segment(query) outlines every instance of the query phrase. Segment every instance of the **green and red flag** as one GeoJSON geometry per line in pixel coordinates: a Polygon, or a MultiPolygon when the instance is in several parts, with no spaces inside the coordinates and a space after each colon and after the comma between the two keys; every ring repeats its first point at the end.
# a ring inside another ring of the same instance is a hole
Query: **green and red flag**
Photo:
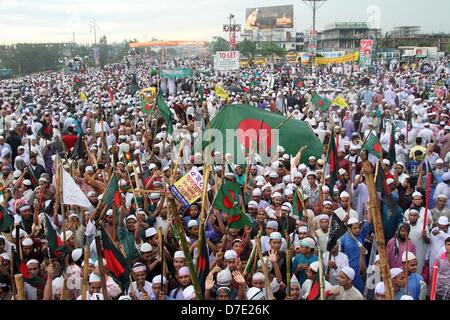
{"type": "Polygon", "coordinates": [[[113,174],[103,195],[102,201],[108,205],[108,206],[112,206],[112,204],[113,200],[116,204],[116,205],[118,209],[121,205],[121,197],[118,185],[119,181],[118,177],[114,174],[113,174]]]}
{"type": "Polygon", "coordinates": [[[316,93],[314,93],[312,97],[312,98],[311,102],[316,106],[322,111],[327,111],[330,107],[332,105],[332,101],[329,100],[323,97],[316,93]]]}
{"type": "Polygon", "coordinates": [[[202,233],[202,237],[203,241],[202,241],[199,249],[199,253],[197,257],[197,273],[202,292],[203,296],[204,295],[205,287],[205,282],[208,275],[210,271],[209,266],[209,254],[207,248],[207,244],[205,236],[205,232],[204,227],[199,231],[202,233]]]}
{"type": "Polygon", "coordinates": [[[161,93],[162,92],[158,92],[157,99],[156,98],[157,106],[158,108],[161,113],[167,127],[167,132],[170,134],[174,133],[173,132],[173,118],[172,113],[166,103],[161,93]]]}
{"type": "Polygon", "coordinates": [[[294,86],[299,90],[300,90],[306,87],[304,80],[301,78],[297,78],[294,82],[294,86]]]}
{"type": "Polygon", "coordinates": [[[327,162],[329,166],[330,180],[330,190],[333,190],[337,180],[338,180],[339,170],[339,159],[338,157],[336,143],[335,134],[334,130],[331,130],[331,133],[329,146],[327,156],[327,162]]]}
{"type": "Polygon", "coordinates": [[[284,148],[286,154],[295,156],[302,146],[307,146],[307,149],[302,154],[301,163],[307,163],[310,156],[314,156],[320,159],[323,149],[320,141],[308,125],[304,122],[294,119],[290,119],[282,115],[263,110],[250,105],[238,105],[227,105],[220,110],[210,123],[210,129],[215,129],[222,133],[221,138],[211,142],[206,139],[198,139],[197,143],[201,143],[203,151],[212,143],[211,152],[219,151],[224,155],[227,151],[233,155],[232,163],[243,165],[245,161],[246,154],[250,154],[250,151],[256,144],[258,153],[262,158],[272,159],[278,145],[284,148]],[[220,150],[215,147],[220,145],[231,151],[220,150]]]}
{"type": "Polygon", "coordinates": [[[302,200],[299,196],[299,192],[301,191],[295,191],[292,203],[292,213],[293,215],[298,217],[298,219],[302,219],[304,211],[303,208],[302,200]]]}
{"type": "Polygon", "coordinates": [[[61,252],[64,248],[64,244],[60,237],[58,235],[56,231],[53,227],[47,214],[45,214],[45,221],[47,230],[46,235],[47,242],[48,244],[48,248],[50,249],[50,253],[54,256],[58,257],[58,259],[61,255],[61,252]]]}
{"type": "Polygon", "coordinates": [[[102,226],[101,229],[101,237],[103,249],[103,255],[107,263],[108,268],[114,280],[118,282],[122,289],[124,291],[128,289],[130,284],[130,279],[131,269],[126,259],[118,248],[114,244],[102,226]]]}
{"type": "Polygon", "coordinates": [[[38,135],[42,137],[47,140],[51,140],[53,136],[53,127],[52,125],[48,123],[46,119],[44,119],[43,124],[38,133],[38,135]]]}
{"type": "Polygon", "coordinates": [[[144,95],[141,99],[141,108],[142,112],[146,115],[152,115],[154,112],[154,107],[153,102],[150,96],[146,96],[144,95]]]}
{"type": "Polygon", "coordinates": [[[320,300],[320,281],[319,272],[316,272],[314,280],[309,293],[306,300],[310,301],[315,300],[320,300]]]}
{"type": "Polygon", "coordinates": [[[240,185],[234,182],[227,180],[219,190],[214,203],[215,207],[231,215],[233,207],[240,207],[240,197],[241,189],[240,185]]]}
{"type": "Polygon", "coordinates": [[[247,226],[252,227],[253,225],[247,214],[241,212],[241,206],[236,205],[231,211],[229,218],[229,220],[228,227],[234,229],[244,229],[246,225],[247,226]]]}
{"type": "Polygon", "coordinates": [[[377,136],[371,133],[367,139],[365,145],[364,143],[363,149],[367,150],[368,153],[372,154],[378,158],[380,158],[382,155],[382,149],[381,145],[377,136]]]}
{"type": "Polygon", "coordinates": [[[13,274],[22,274],[22,277],[23,281],[29,284],[34,287],[39,286],[43,286],[45,285],[45,281],[40,277],[36,275],[30,275],[30,274],[27,267],[25,262],[21,259],[15,248],[12,248],[13,262],[13,274]]]}
{"type": "Polygon", "coordinates": [[[11,226],[13,225],[14,221],[14,217],[8,214],[7,209],[2,206],[0,206],[0,232],[10,232],[11,226]]]}
{"type": "Polygon", "coordinates": [[[397,162],[396,160],[395,143],[395,129],[396,129],[393,122],[391,122],[391,130],[390,139],[390,143],[388,151],[388,155],[387,157],[390,161],[393,164],[397,162]]]}

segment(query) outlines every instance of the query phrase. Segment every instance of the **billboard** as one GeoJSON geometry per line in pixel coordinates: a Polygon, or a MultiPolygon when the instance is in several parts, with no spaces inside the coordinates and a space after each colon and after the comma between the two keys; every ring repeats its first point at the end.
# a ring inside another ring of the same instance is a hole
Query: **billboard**
{"type": "Polygon", "coordinates": [[[359,57],[360,59],[360,65],[365,66],[371,66],[372,62],[372,58],[374,42],[373,40],[365,39],[360,41],[360,46],[361,44],[359,57]]]}
{"type": "Polygon", "coordinates": [[[217,52],[216,54],[215,65],[215,69],[218,71],[232,71],[239,70],[240,66],[240,55],[239,51],[225,51],[223,52],[217,52]]]}
{"type": "Polygon", "coordinates": [[[281,6],[275,6],[255,8],[246,8],[246,28],[252,30],[265,30],[276,29],[293,28],[294,14],[293,5],[285,5],[281,6]]]}

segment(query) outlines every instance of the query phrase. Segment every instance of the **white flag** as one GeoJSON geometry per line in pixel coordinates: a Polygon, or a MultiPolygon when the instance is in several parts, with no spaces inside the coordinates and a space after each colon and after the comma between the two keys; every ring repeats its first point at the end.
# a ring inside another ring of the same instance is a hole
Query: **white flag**
{"type": "Polygon", "coordinates": [[[75,205],[83,207],[89,210],[94,210],[94,208],[87,197],[82,191],[71,176],[63,168],[63,204],[70,205],[75,205]]]}

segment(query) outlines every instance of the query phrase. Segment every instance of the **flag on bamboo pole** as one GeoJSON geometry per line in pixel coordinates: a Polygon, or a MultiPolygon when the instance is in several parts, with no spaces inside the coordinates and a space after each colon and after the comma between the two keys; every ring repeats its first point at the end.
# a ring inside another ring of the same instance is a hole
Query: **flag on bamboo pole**
{"type": "Polygon", "coordinates": [[[207,247],[207,244],[205,236],[205,232],[204,227],[200,231],[202,234],[201,238],[203,239],[203,240],[199,249],[198,247],[199,253],[197,257],[197,273],[202,292],[203,296],[204,295],[206,279],[210,271],[209,266],[209,255],[207,247]]]}
{"type": "Polygon", "coordinates": [[[371,133],[367,139],[365,144],[363,145],[363,149],[367,150],[368,153],[372,154],[378,158],[380,158],[382,155],[382,149],[381,145],[377,136],[371,133]]]}
{"type": "Polygon", "coordinates": [[[40,277],[36,275],[32,276],[29,272],[26,264],[20,257],[15,248],[12,248],[13,262],[13,274],[22,274],[22,277],[23,281],[34,287],[39,286],[43,286],[45,285],[45,281],[40,277]]]}
{"type": "Polygon", "coordinates": [[[214,90],[216,93],[216,95],[223,99],[223,100],[228,101],[229,97],[228,93],[226,91],[222,86],[218,85],[216,85],[214,90]]]}
{"type": "Polygon", "coordinates": [[[53,136],[53,127],[52,125],[48,123],[46,119],[45,120],[44,118],[42,127],[39,129],[38,134],[40,136],[47,140],[51,140],[53,136]]]}
{"type": "Polygon", "coordinates": [[[395,141],[395,129],[394,122],[391,122],[391,130],[390,139],[390,143],[388,151],[388,156],[386,157],[390,160],[391,164],[393,164],[397,162],[396,160],[395,141]]]}
{"type": "Polygon", "coordinates": [[[153,106],[154,104],[152,100],[152,97],[147,95],[143,95],[141,99],[141,108],[142,112],[146,115],[152,115],[154,112],[154,108],[153,106]]]}
{"type": "Polygon", "coordinates": [[[62,169],[63,187],[63,204],[68,205],[73,205],[82,207],[91,210],[95,209],[87,197],[77,184],[69,173],[67,173],[65,169],[62,169]]]}
{"type": "Polygon", "coordinates": [[[328,240],[327,245],[327,252],[331,251],[333,247],[337,245],[337,240],[346,233],[347,229],[346,225],[343,223],[337,215],[333,213],[331,218],[331,222],[330,224],[328,240]]]}
{"type": "Polygon", "coordinates": [[[121,206],[121,197],[118,184],[119,180],[116,175],[117,174],[113,174],[103,195],[102,201],[108,205],[108,206],[112,206],[112,204],[113,200],[116,204],[118,208],[121,206]]]}
{"type": "Polygon", "coordinates": [[[298,219],[302,219],[303,215],[303,207],[302,202],[299,196],[299,192],[301,191],[295,191],[294,194],[294,196],[292,204],[292,213],[293,215],[298,217],[298,219]]]}
{"type": "Polygon", "coordinates": [[[332,104],[332,102],[316,93],[314,93],[312,97],[312,98],[311,102],[316,106],[322,111],[327,111],[330,107],[332,104]]]}
{"type": "Polygon", "coordinates": [[[0,206],[0,232],[9,232],[11,227],[12,226],[14,222],[14,218],[13,216],[8,214],[7,209],[2,206],[0,206]]]}
{"type": "Polygon", "coordinates": [[[304,80],[301,78],[297,78],[294,82],[294,86],[299,90],[300,90],[306,87],[304,80]]]}
{"type": "Polygon", "coordinates": [[[87,156],[87,152],[85,144],[83,142],[84,138],[84,134],[82,132],[78,137],[70,155],[70,159],[74,160],[85,159],[87,156]]]}
{"type": "Polygon", "coordinates": [[[172,113],[164,100],[163,96],[162,96],[161,92],[158,92],[157,99],[157,104],[158,108],[162,115],[162,116],[165,121],[167,128],[167,132],[170,134],[174,133],[173,132],[173,118],[172,113]]]}
{"type": "Polygon", "coordinates": [[[240,200],[239,196],[241,191],[240,185],[232,181],[226,180],[222,187],[219,190],[214,203],[215,207],[227,213],[228,214],[232,214],[231,210],[236,206],[234,205],[240,206],[240,200]]]}
{"type": "Polygon", "coordinates": [[[57,257],[61,257],[61,253],[66,251],[64,243],[58,235],[51,222],[50,221],[49,216],[45,213],[46,234],[47,243],[49,248],[52,255],[57,257]]]}
{"type": "Polygon", "coordinates": [[[87,97],[85,93],[80,91],[79,96],[80,100],[85,101],[87,100],[87,97]]]}
{"type": "Polygon", "coordinates": [[[77,76],[74,76],[73,80],[74,84],[77,88],[80,88],[84,86],[84,82],[77,76]]]}
{"type": "Polygon", "coordinates": [[[200,86],[199,84],[198,89],[197,91],[199,96],[200,101],[201,103],[204,99],[204,88],[201,84],[200,86]]]}
{"type": "Polygon", "coordinates": [[[315,300],[320,300],[320,282],[319,271],[317,271],[314,278],[311,288],[306,300],[310,301],[315,300]]]}
{"type": "Polygon", "coordinates": [[[101,236],[103,251],[103,255],[107,263],[108,268],[114,280],[118,282],[122,289],[123,292],[128,289],[130,284],[130,279],[131,269],[127,262],[127,259],[123,255],[120,250],[116,247],[102,226],[101,229],[101,236]]]}
{"type": "Polygon", "coordinates": [[[332,102],[333,105],[336,105],[340,107],[341,108],[348,108],[349,106],[346,100],[340,95],[338,95],[332,102]]]}
{"type": "Polygon", "coordinates": [[[336,143],[335,134],[334,130],[331,130],[330,142],[329,145],[327,157],[327,162],[329,166],[330,180],[330,190],[333,190],[337,180],[338,180],[339,170],[339,161],[337,151],[336,143]]]}

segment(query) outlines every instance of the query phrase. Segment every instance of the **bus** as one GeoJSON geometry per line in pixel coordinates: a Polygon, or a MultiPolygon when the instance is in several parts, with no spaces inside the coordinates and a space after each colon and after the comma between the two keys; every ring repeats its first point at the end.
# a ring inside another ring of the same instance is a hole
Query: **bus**
{"type": "Polygon", "coordinates": [[[244,68],[249,67],[249,59],[245,57],[241,56],[240,61],[241,68],[242,67],[244,68]]]}

